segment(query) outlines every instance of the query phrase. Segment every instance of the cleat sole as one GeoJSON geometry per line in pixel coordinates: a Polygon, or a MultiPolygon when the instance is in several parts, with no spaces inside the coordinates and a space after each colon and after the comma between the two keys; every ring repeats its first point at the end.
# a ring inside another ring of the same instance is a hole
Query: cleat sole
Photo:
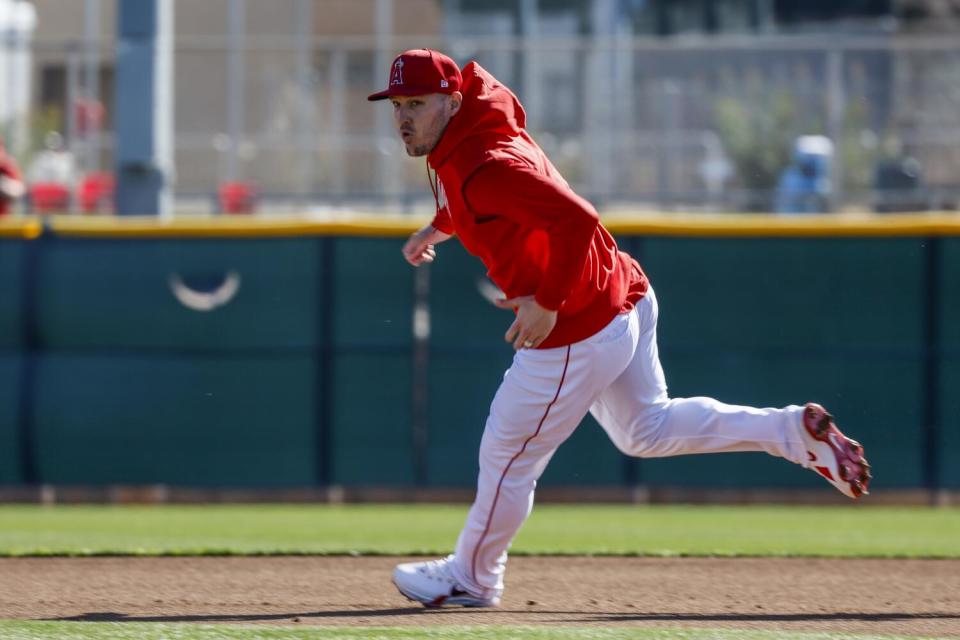
{"type": "MultiPolygon", "coordinates": [[[[872,478],[871,467],[864,456],[864,448],[859,442],[845,436],[836,425],[833,416],[821,406],[811,403],[804,408],[803,425],[807,435],[828,447],[833,457],[834,473],[830,473],[831,468],[818,466],[812,467],[843,493],[855,499],[869,494],[868,486],[872,478]]],[[[818,457],[808,448],[808,453],[813,463],[818,457]]],[[[821,459],[826,453],[820,452],[821,459]]]]}

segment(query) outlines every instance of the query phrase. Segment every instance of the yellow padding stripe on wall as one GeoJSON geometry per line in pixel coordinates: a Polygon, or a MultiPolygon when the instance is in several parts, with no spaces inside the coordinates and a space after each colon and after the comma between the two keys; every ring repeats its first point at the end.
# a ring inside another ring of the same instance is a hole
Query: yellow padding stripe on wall
{"type": "Polygon", "coordinates": [[[830,214],[795,216],[782,216],[767,214],[701,214],[626,216],[618,215],[605,218],[604,223],[611,232],[625,235],[724,237],[896,237],[913,236],[960,236],[960,214],[944,212],[936,213],[882,215],[862,214],[830,214]]]}
{"type": "Polygon", "coordinates": [[[42,225],[39,220],[28,218],[0,218],[0,238],[34,239],[40,236],[42,232],[42,225]]]}
{"type": "Polygon", "coordinates": [[[60,235],[74,237],[131,238],[209,237],[214,238],[324,236],[406,236],[424,224],[424,220],[390,215],[357,214],[340,220],[322,221],[311,221],[301,218],[247,217],[231,216],[204,218],[175,218],[167,221],[152,217],[93,217],[87,218],[64,216],[55,217],[50,223],[50,229],[60,235]]]}
{"type": "MultiPolygon", "coordinates": [[[[780,216],[765,214],[656,214],[639,212],[604,215],[604,224],[614,233],[624,235],[699,237],[891,237],[918,236],[960,236],[960,214],[952,212],[890,215],[840,214],[797,216],[780,216]]],[[[70,237],[131,238],[207,237],[211,238],[325,236],[382,237],[403,237],[421,227],[429,217],[358,213],[338,220],[312,221],[301,218],[243,217],[177,218],[165,221],[152,217],[89,217],[57,216],[49,219],[49,229],[60,235],[70,237]]],[[[31,237],[24,232],[14,237],[31,237]]]]}

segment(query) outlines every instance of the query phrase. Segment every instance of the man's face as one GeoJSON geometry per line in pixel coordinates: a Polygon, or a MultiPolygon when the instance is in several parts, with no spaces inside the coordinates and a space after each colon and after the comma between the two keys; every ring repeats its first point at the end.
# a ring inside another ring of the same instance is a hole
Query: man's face
{"type": "Polygon", "coordinates": [[[459,110],[461,98],[459,91],[450,95],[437,93],[420,96],[395,96],[390,98],[394,108],[395,124],[408,154],[415,157],[424,156],[430,153],[439,141],[452,116],[459,110]]]}

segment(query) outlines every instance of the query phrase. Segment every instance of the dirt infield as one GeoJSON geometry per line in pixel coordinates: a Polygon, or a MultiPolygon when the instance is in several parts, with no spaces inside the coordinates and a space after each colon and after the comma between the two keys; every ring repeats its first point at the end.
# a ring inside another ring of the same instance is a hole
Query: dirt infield
{"type": "Polygon", "coordinates": [[[387,626],[438,624],[510,624],[574,626],[709,627],[861,632],[960,637],[960,560],[920,560],[561,558],[512,558],[503,605],[499,609],[473,610],[454,608],[428,611],[403,599],[389,583],[390,570],[398,558],[265,557],[261,558],[27,558],[0,560],[0,618],[115,621],[387,626]]]}

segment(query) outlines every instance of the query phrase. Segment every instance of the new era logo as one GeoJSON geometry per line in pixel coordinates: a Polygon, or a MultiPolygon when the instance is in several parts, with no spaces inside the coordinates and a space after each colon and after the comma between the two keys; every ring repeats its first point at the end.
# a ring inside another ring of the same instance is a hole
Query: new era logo
{"type": "Polygon", "coordinates": [[[449,86],[449,84],[447,80],[443,79],[441,79],[440,83],[440,87],[443,88],[448,88],[449,86]]]}

